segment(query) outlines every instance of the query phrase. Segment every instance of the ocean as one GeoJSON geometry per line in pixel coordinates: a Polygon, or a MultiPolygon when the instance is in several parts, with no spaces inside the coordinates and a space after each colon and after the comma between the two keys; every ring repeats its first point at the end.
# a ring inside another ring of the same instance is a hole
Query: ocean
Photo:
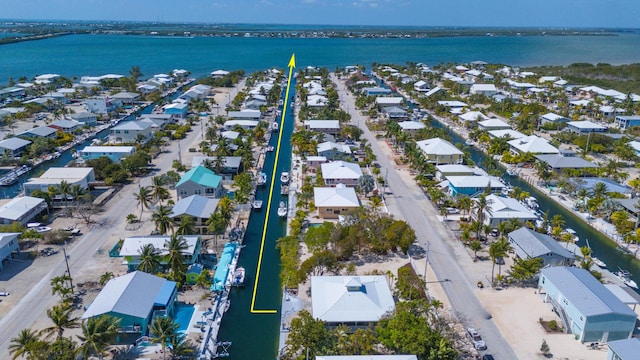
{"type": "Polygon", "coordinates": [[[620,64],[638,62],[640,58],[640,32],[620,32],[613,36],[487,36],[416,38],[298,38],[226,37],[168,37],[113,35],[72,35],[43,40],[0,45],[0,84],[5,84],[11,76],[16,79],[22,76],[29,78],[45,73],[57,73],[70,78],[87,75],[97,76],[109,73],[127,74],[133,65],[138,65],[147,77],[158,73],[165,73],[177,68],[188,69],[194,76],[201,76],[218,69],[254,71],[274,67],[285,68],[292,53],[296,54],[298,68],[310,65],[334,69],[341,66],[357,64],[368,66],[373,62],[403,64],[409,62],[421,62],[430,65],[451,62],[468,62],[478,60],[515,66],[566,65],[577,62],[620,64]]]}

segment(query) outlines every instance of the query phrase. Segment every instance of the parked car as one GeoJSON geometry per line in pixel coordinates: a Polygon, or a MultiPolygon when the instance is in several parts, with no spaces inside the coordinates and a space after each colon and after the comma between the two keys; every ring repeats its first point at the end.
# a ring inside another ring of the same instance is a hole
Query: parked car
{"type": "Polygon", "coordinates": [[[79,229],[71,227],[66,227],[61,229],[64,231],[66,231],[70,233],[70,235],[74,236],[78,236],[81,235],[81,231],[79,229]]]}
{"type": "Polygon", "coordinates": [[[483,354],[482,360],[495,360],[494,356],[493,356],[489,354],[485,354],[484,356],[483,354]]]}
{"type": "Polygon", "coordinates": [[[476,350],[485,350],[488,348],[487,347],[484,341],[478,332],[473,328],[468,328],[467,330],[467,334],[476,350]]]}

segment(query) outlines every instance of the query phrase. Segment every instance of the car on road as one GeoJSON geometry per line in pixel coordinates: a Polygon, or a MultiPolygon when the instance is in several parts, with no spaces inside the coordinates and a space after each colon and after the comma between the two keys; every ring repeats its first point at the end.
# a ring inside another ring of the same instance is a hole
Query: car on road
{"type": "Polygon", "coordinates": [[[476,350],[485,350],[488,348],[487,347],[483,339],[477,331],[473,328],[468,328],[467,330],[467,334],[476,350]]]}
{"type": "Polygon", "coordinates": [[[494,356],[489,354],[485,354],[484,356],[483,354],[482,360],[495,360],[494,356]]]}

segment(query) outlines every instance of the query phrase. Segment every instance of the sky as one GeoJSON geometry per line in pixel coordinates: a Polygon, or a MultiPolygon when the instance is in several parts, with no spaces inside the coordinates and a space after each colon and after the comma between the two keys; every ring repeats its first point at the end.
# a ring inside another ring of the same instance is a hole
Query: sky
{"type": "Polygon", "coordinates": [[[510,27],[575,27],[640,28],[640,0],[634,0],[108,0],[0,0],[0,19],[65,20],[91,20],[233,23],[285,24],[431,26],[510,27]]]}

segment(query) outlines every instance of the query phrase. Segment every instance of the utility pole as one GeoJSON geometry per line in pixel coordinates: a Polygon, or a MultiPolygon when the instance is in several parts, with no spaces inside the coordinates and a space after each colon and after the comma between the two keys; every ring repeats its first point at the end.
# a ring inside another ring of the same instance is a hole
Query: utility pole
{"type": "Polygon", "coordinates": [[[67,272],[67,274],[69,277],[69,281],[71,289],[73,290],[73,284],[69,266],[68,261],[68,257],[66,251],[66,243],[64,247],[62,248],[65,260],[67,272]]]}

